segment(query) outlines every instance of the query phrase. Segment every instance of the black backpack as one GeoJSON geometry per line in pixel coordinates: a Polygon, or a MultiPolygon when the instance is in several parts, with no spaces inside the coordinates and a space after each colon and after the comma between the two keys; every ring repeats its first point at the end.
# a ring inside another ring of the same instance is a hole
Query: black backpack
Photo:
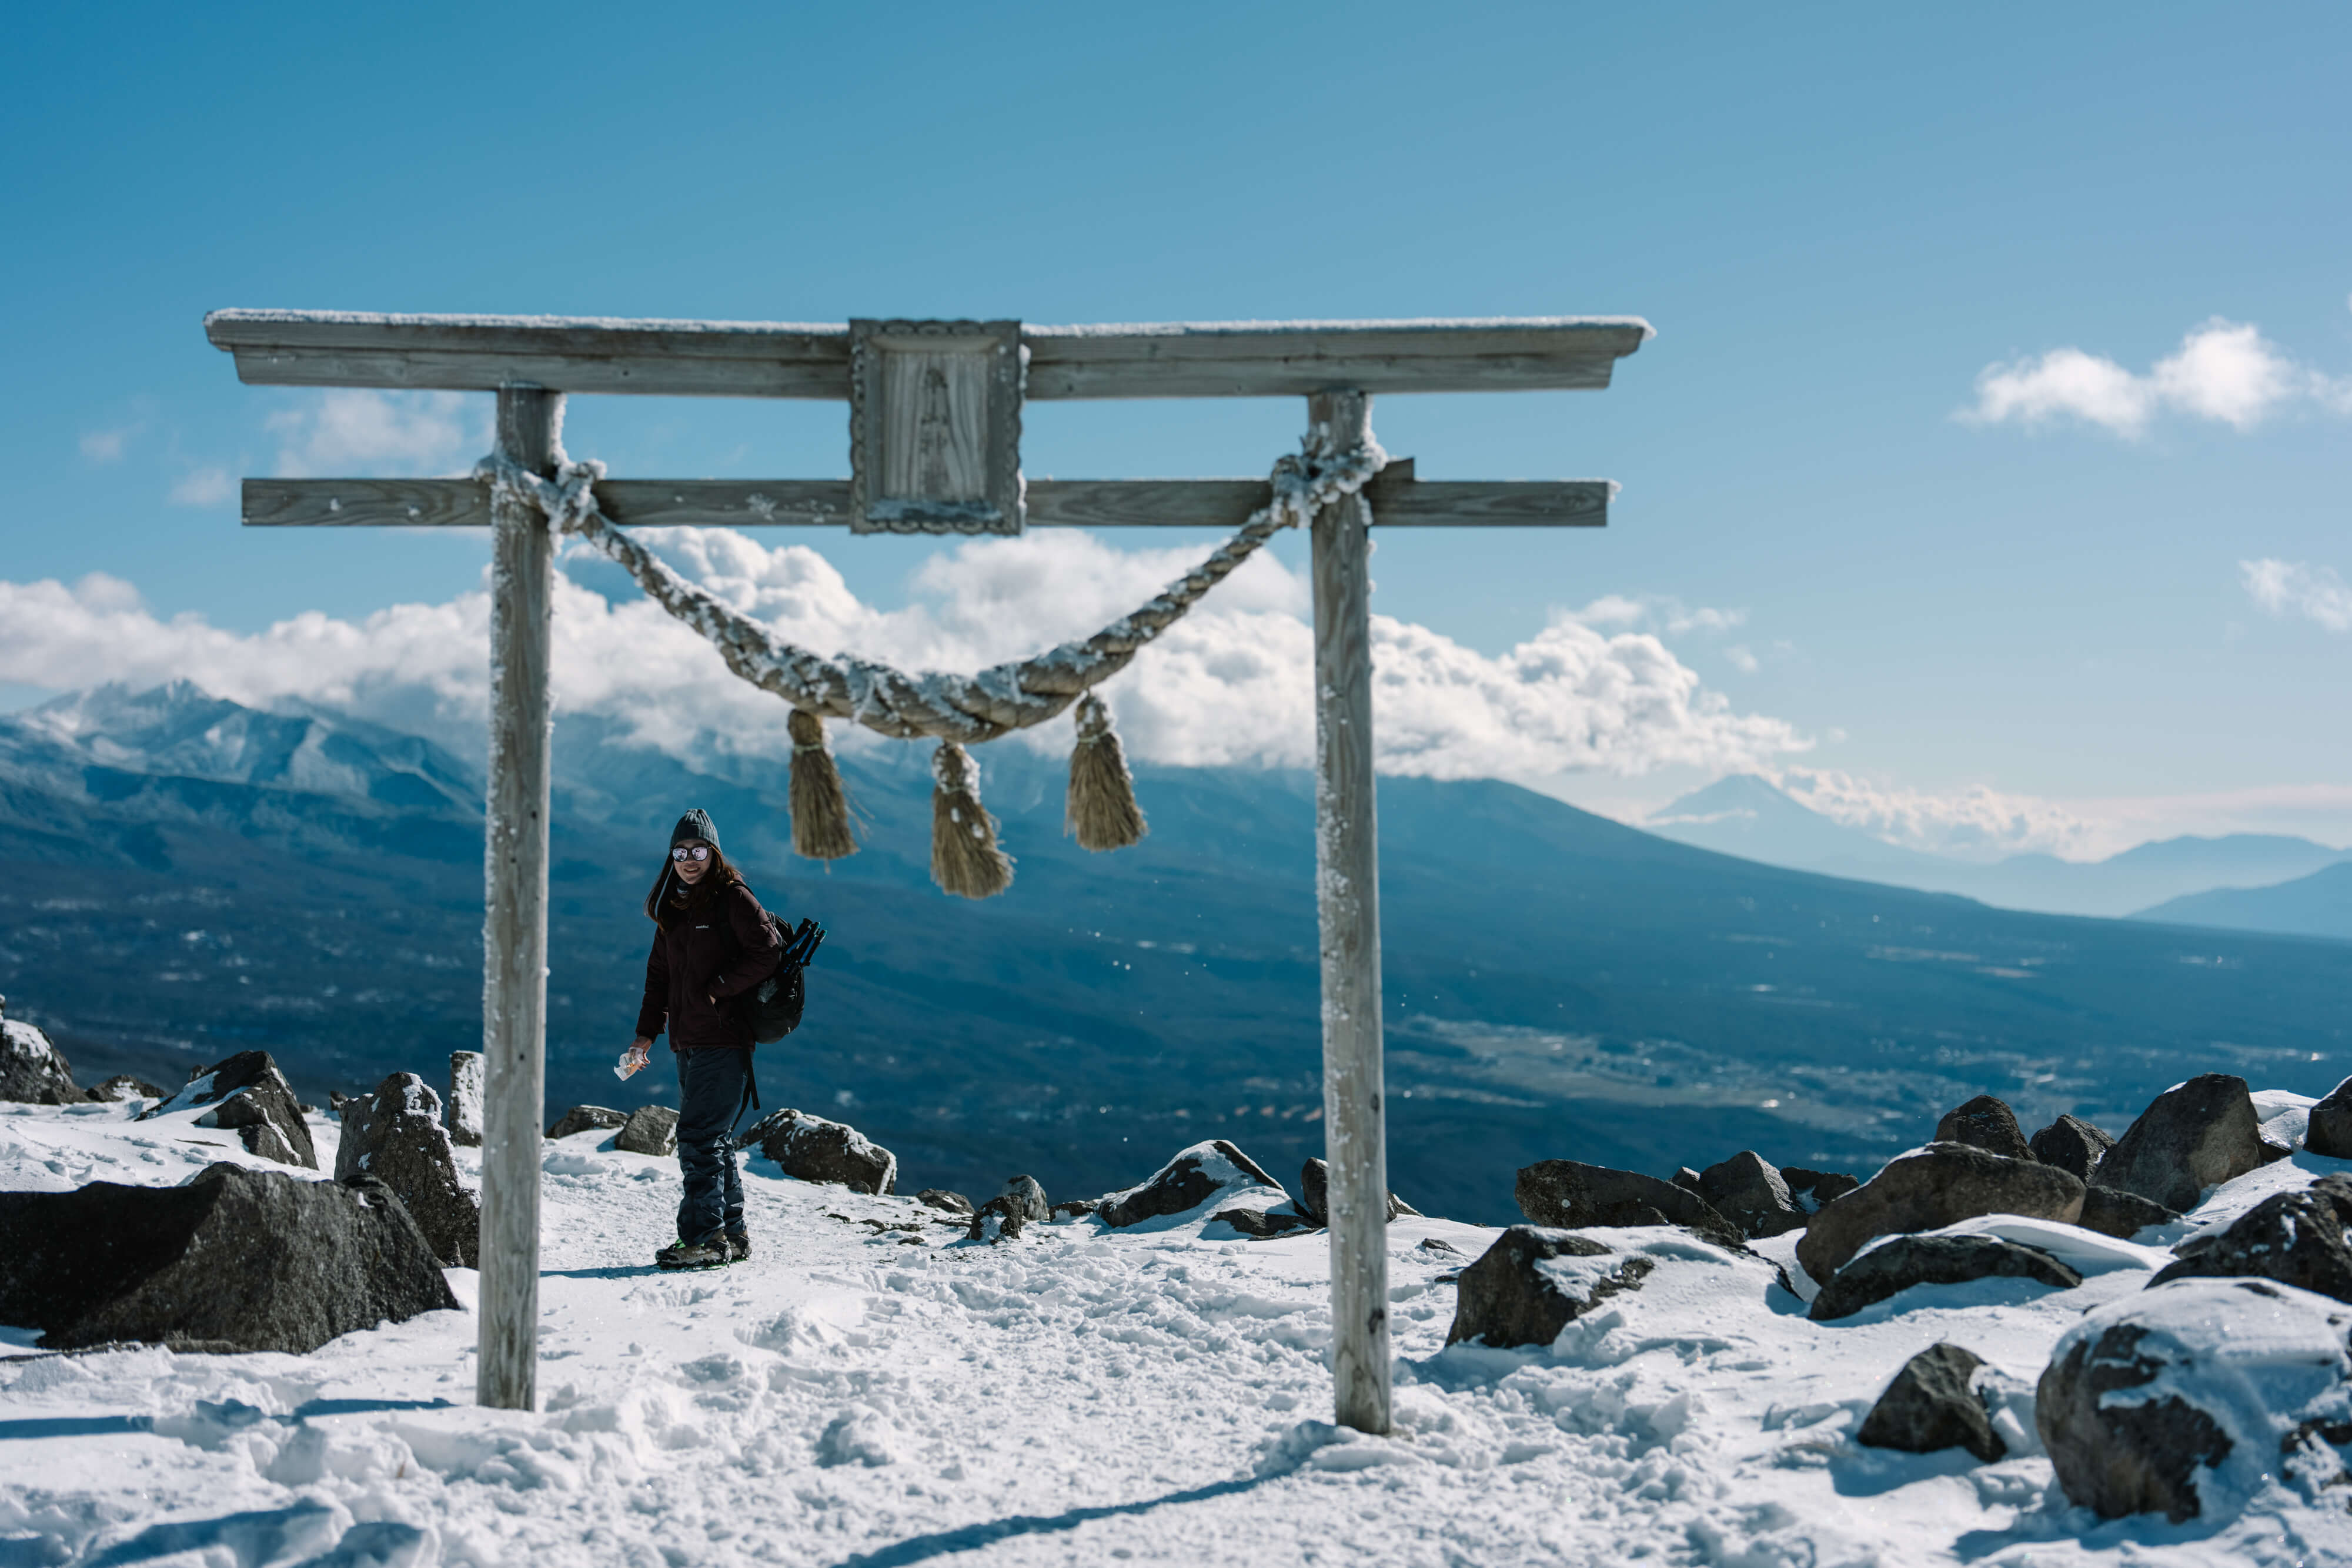
{"type": "Polygon", "coordinates": [[[772,913],[761,912],[783,949],[783,956],[775,972],[749,993],[747,1011],[755,1043],[773,1044],[794,1031],[802,1020],[805,1000],[804,970],[825,935],[823,927],[805,918],[792,931],[785,930],[772,913]]]}

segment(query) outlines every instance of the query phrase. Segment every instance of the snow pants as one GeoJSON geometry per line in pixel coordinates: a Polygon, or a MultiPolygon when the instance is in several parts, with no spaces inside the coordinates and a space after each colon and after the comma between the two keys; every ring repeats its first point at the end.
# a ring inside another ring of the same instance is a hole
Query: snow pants
{"type": "Polygon", "coordinates": [[[749,1050],[738,1048],[706,1048],[677,1052],[680,1095],[677,1148],[684,1193],[677,1213],[677,1235],[683,1241],[698,1241],[718,1231],[740,1231],[744,1226],[744,1198],[731,1135],[746,1097],[751,1069],[749,1050]]]}

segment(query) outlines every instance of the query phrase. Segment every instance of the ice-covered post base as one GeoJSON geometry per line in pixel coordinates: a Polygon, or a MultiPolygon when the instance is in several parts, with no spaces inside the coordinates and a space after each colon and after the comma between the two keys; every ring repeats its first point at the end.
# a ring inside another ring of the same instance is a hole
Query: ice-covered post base
{"type": "MultiPolygon", "coordinates": [[[[477,1398],[483,1406],[526,1410],[535,1407],[541,1146],[543,1120],[551,721],[549,679],[553,543],[545,517],[521,496],[501,488],[494,497],[490,711],[486,822],[486,903],[482,1051],[486,1073],[477,1398]]],[[[562,409],[562,393],[511,386],[498,392],[497,437],[499,454],[533,472],[552,476],[562,409]]]]}
{"type": "MultiPolygon", "coordinates": [[[[1369,621],[1369,519],[1364,502],[1352,495],[1318,511],[1311,527],[1316,682],[1318,887],[1336,1417],[1338,1425],[1384,1435],[1391,1427],[1391,1336],[1387,1317],[1386,1192],[1381,968],[1369,621]]],[[[1349,450],[1369,440],[1370,397],[1359,392],[1329,392],[1308,399],[1310,424],[1328,428],[1329,449],[1349,450]]]]}

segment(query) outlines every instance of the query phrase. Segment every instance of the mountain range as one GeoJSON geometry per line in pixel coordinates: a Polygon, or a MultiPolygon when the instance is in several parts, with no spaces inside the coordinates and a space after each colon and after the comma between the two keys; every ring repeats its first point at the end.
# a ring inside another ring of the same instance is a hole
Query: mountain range
{"type": "MultiPolygon", "coordinates": [[[[1383,778],[1379,787],[1392,1186],[1418,1206],[1467,1218],[1507,1218],[1514,1167],[1557,1155],[1664,1173],[1753,1146],[1778,1163],[1853,1169],[1925,1139],[1940,1112],[1979,1092],[2002,1093],[2032,1124],[2068,1110],[2117,1130],[2165,1085],[2214,1069],[2318,1094],[2346,1075],[2352,944],[2006,911],[1954,896],[1781,869],[1669,841],[1499,782],[1383,778]]],[[[631,1032],[649,933],[639,907],[677,814],[700,804],[769,905],[828,925],[802,1031],[759,1056],[762,1100],[850,1120],[900,1155],[904,1184],[987,1190],[1025,1170],[1061,1197],[1134,1182],[1182,1145],[1226,1135],[1274,1169],[1321,1149],[1311,787],[1305,775],[1253,768],[1138,768],[1150,835],[1133,850],[1089,856],[1062,837],[1063,764],[1006,742],[982,750],[985,796],[1019,867],[1010,893],[980,904],[945,898],[929,884],[929,748],[887,746],[842,757],[865,848],[826,871],[791,856],[782,764],[703,747],[684,761],[587,717],[558,722],[551,909],[549,1109],[669,1097],[662,1072],[618,1083],[608,1069],[631,1032]]],[[[124,1070],[166,1083],[238,1049],[268,1048],[308,1097],[369,1087],[394,1068],[440,1077],[447,1052],[478,1042],[482,837],[478,768],[434,741],[325,711],[260,714],[182,684],[144,692],[100,687],[0,719],[0,991],[60,1041],[86,1080],[124,1070]]]]}
{"type": "Polygon", "coordinates": [[[2352,910],[2325,890],[2347,886],[2344,881],[2324,882],[2317,894],[2275,901],[2252,894],[2352,862],[2352,852],[2292,836],[2254,834],[2178,838],[2142,844],[2101,861],[2080,862],[2038,853],[2015,854],[1990,863],[1976,863],[1897,846],[1812,810],[1760,776],[1731,775],[1675,801],[1648,819],[1647,829],[1675,841],[1788,868],[1960,894],[2011,909],[2206,924],[2306,935],[2352,936],[2352,910]],[[2244,894],[2208,905],[2190,901],[2217,889],[2244,894]],[[2231,918],[2209,919],[2200,910],[2233,911],[2231,918]],[[2317,915],[2333,911],[2334,925],[2317,915]]]}

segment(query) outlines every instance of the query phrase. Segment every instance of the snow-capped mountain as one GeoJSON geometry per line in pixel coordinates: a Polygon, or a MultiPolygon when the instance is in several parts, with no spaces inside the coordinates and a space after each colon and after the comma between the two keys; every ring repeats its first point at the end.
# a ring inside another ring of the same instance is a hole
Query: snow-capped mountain
{"type": "MultiPolygon", "coordinates": [[[[1506,1164],[1559,1155],[1669,1171],[1689,1147],[1759,1147],[1784,1163],[1839,1169],[1885,1157],[1925,1113],[1990,1086],[2028,1113],[2132,1113],[2157,1089],[2216,1062],[2315,1094],[2343,1075],[2352,946],[2017,914],[1944,896],[1785,871],[1671,842],[1502,783],[1384,778],[1380,794],[1393,1184],[1412,1201],[1473,1218],[1509,1212],[1506,1164]]],[[[1019,867],[1012,893],[979,905],[940,897],[928,879],[931,800],[925,747],[844,757],[865,848],[825,871],[791,856],[782,765],[723,758],[693,768],[588,721],[557,724],[550,972],[550,1099],[629,1106],[670,1092],[661,1072],[616,1084],[608,1069],[633,1026],[647,943],[640,904],[677,814],[700,804],[767,903],[829,927],[803,1030],[759,1060],[769,1103],[840,1108],[899,1153],[914,1182],[990,1186],[1023,1168],[1058,1188],[1108,1187],[1139,1136],[1177,1145],[1214,1117],[1291,1168],[1321,1145],[1311,793],[1303,776],[1246,768],[1141,768],[1138,788],[1152,832],[1135,849],[1090,856],[1063,837],[1063,764],[1011,747],[982,751],[983,795],[1019,867]]],[[[372,1087],[390,1067],[478,1041],[481,824],[467,766],[444,748],[325,715],[251,714],[184,687],[88,695],[0,725],[0,989],[91,1078],[126,1071],[163,1083],[247,1045],[270,1049],[308,1098],[372,1087]]]]}
{"type": "MultiPolygon", "coordinates": [[[[1647,820],[1648,830],[1676,841],[1774,865],[1936,892],[1957,893],[2011,909],[2119,917],[2210,889],[2266,887],[2347,861],[2347,852],[2297,837],[2263,834],[2188,836],[2145,843],[2101,861],[2079,863],[2040,853],[2012,855],[1987,865],[1896,846],[1811,810],[1760,776],[1734,774],[1677,800],[1647,820]]],[[[2294,926],[2257,926],[2261,929],[2294,930],[2294,926]]]]}

